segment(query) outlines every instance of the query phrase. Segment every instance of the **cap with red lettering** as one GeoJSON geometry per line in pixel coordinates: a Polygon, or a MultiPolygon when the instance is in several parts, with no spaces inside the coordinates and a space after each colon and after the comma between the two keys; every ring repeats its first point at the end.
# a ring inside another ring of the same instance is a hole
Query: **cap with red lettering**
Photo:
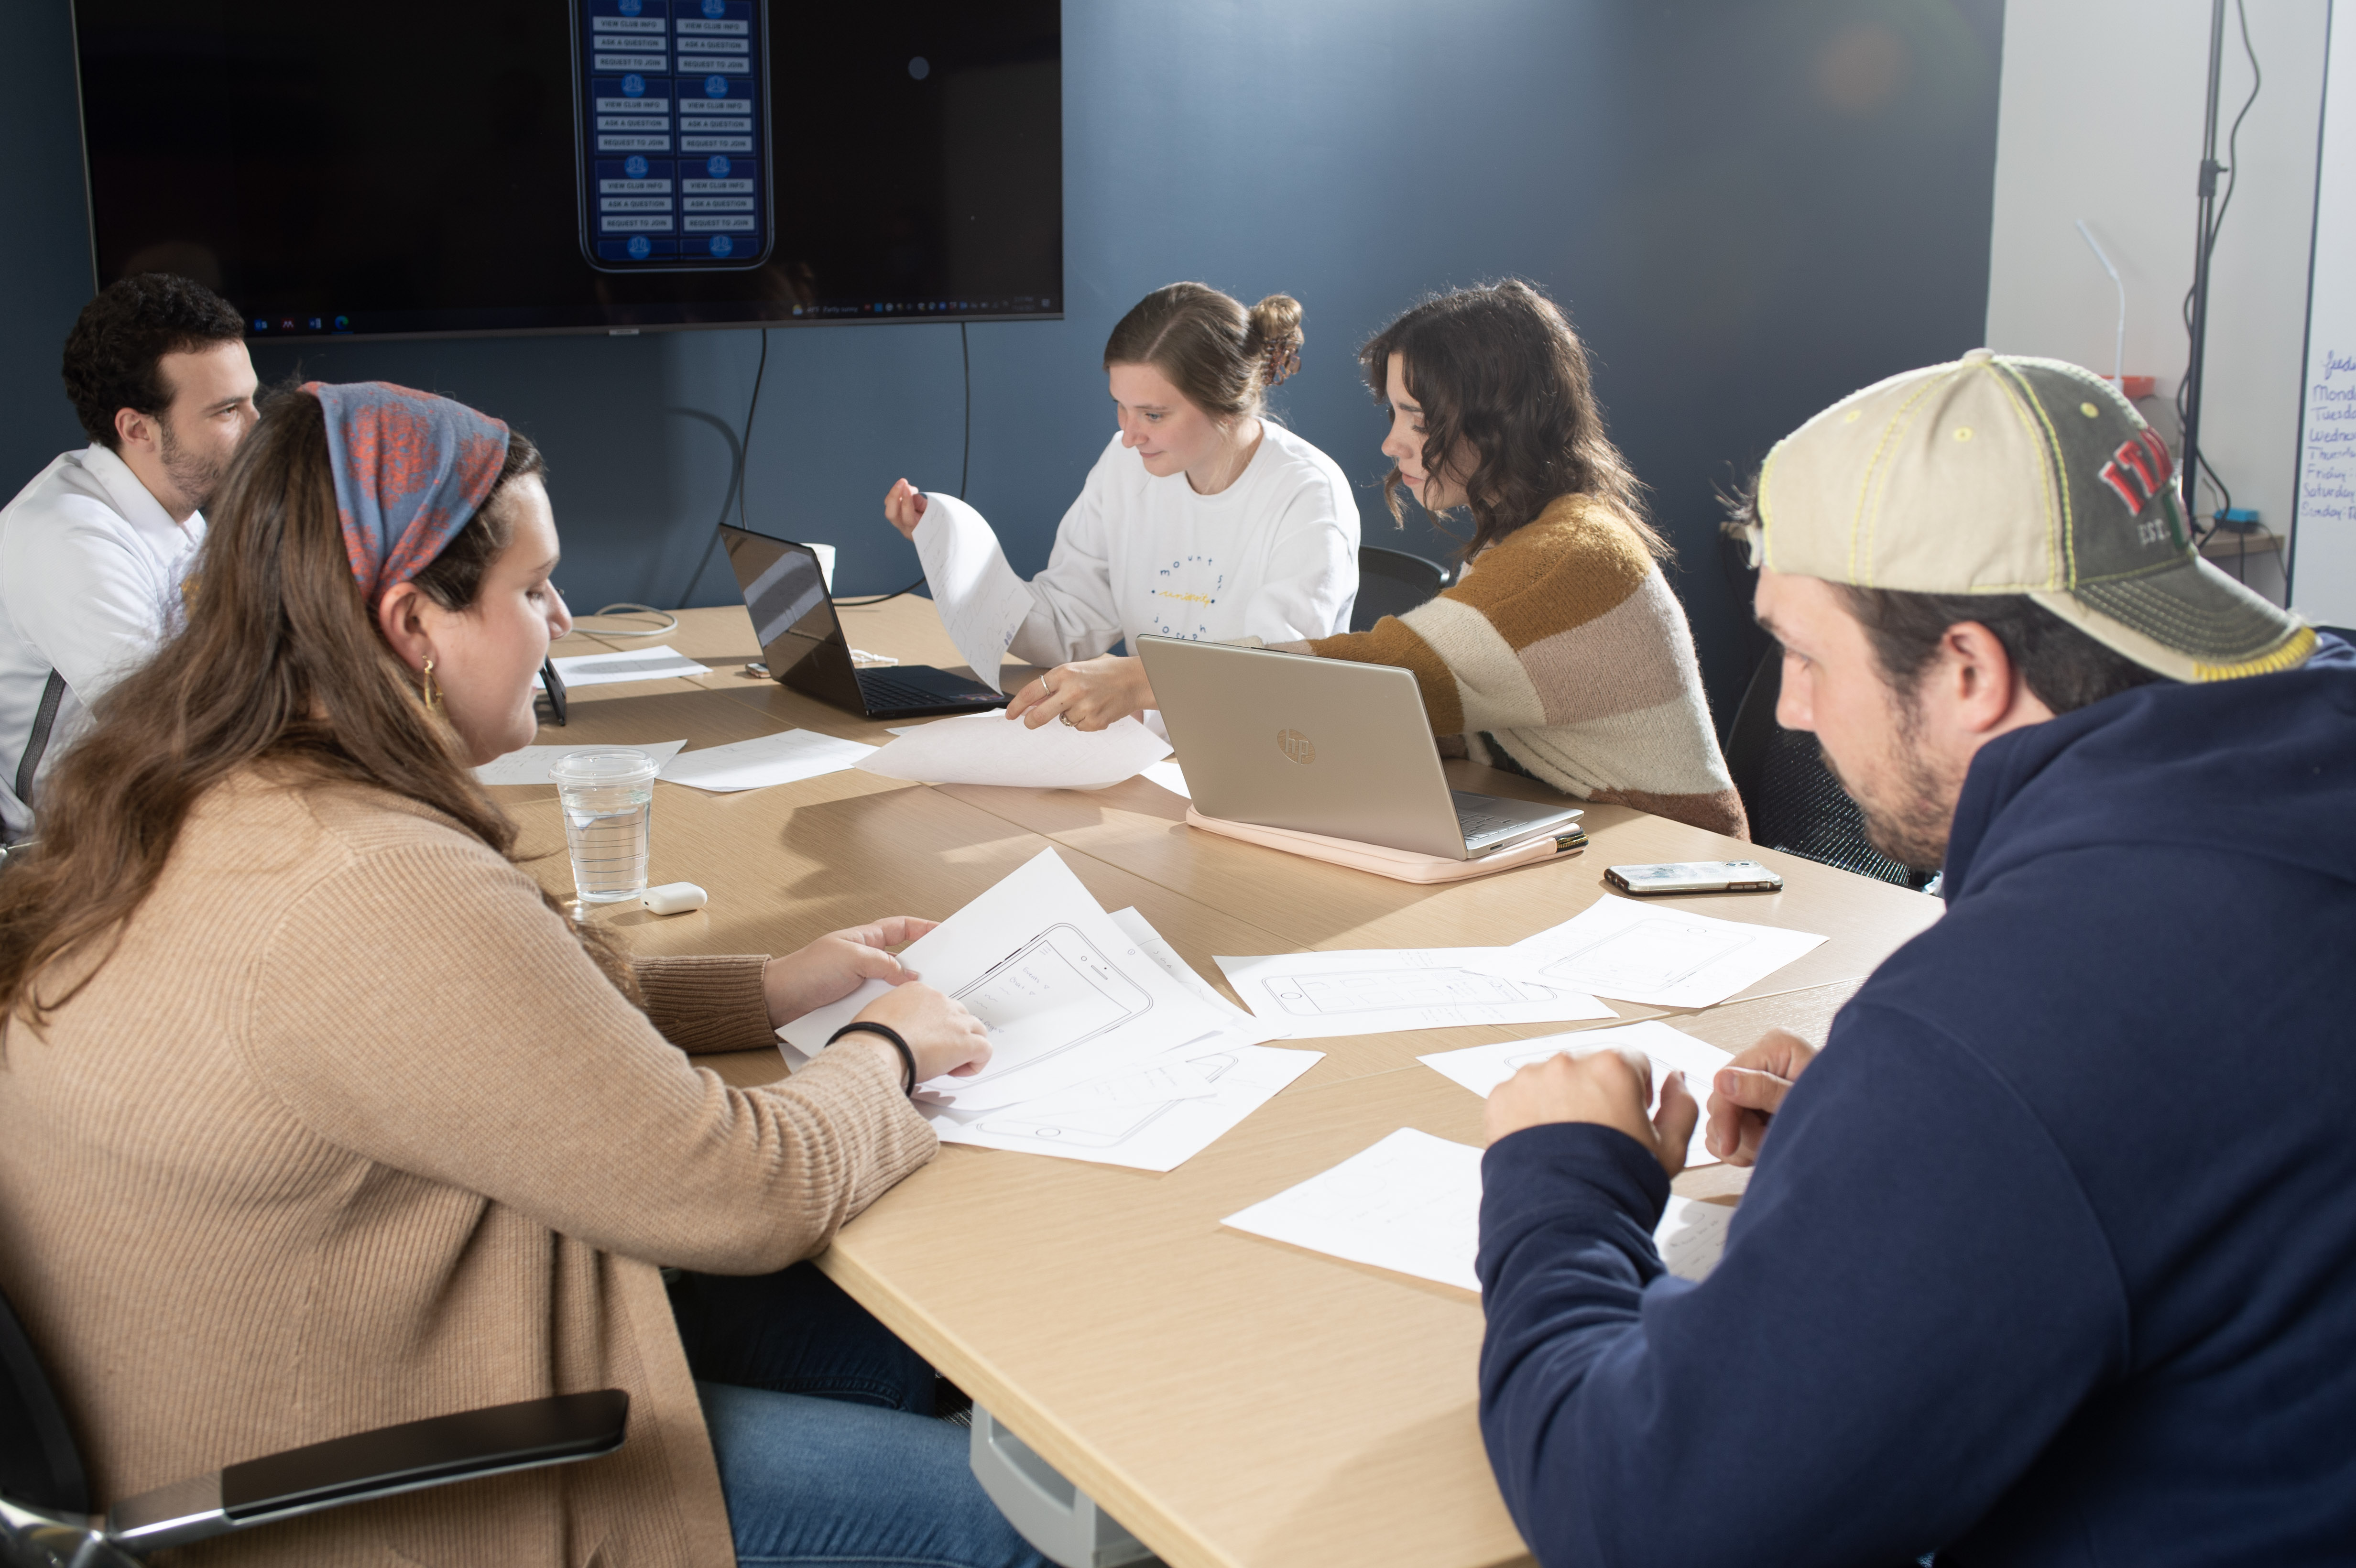
{"type": "Polygon", "coordinates": [[[1843,399],[1776,444],[1761,473],[1753,559],[1774,571],[1869,588],[1940,594],[2022,594],[2127,658],[2178,681],[2212,681],[2299,666],[2316,647],[2313,630],[2201,558],[2187,530],[2169,447],[2111,384],[2076,365],[1975,349],[1957,361],[1897,375],[1843,399]]]}

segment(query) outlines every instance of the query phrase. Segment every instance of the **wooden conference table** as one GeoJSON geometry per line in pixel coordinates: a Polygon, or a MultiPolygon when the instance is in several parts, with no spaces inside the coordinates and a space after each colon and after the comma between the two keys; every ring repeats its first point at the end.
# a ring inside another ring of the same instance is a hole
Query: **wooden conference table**
{"type": "MultiPolygon", "coordinates": [[[[1484,1565],[1528,1561],[1489,1474],[1475,1418],[1481,1306],[1474,1296],[1221,1229],[1220,1218],[1327,1168],[1402,1125],[1478,1144],[1482,1103],[1414,1058],[1419,1053],[1603,1024],[1459,1028],[1306,1042],[1325,1059],[1213,1147],[1168,1174],[952,1146],[845,1228],[819,1263],[826,1272],[1170,1564],[1484,1565]]],[[[1140,778],[1100,792],[915,785],[853,771],[735,795],[657,785],[650,880],[696,880],[712,894],[706,910],[664,918],[630,906],[594,916],[637,953],[786,952],[826,932],[891,912],[945,917],[1050,845],[1108,911],[1133,904],[1203,976],[1221,985],[1213,954],[1507,944],[1574,915],[1601,895],[1604,864],[1756,857],[1786,878],[1782,893],[1665,902],[1829,935],[1826,943],[1724,1005],[1691,1013],[1616,1004],[1624,1020],[1655,1016],[1730,1051],[1780,1025],[1820,1040],[1830,1017],[1883,956],[1936,918],[1937,900],[1622,807],[1590,806],[1584,855],[1443,887],[1407,885],[1185,828],[1179,798],[1140,778]]],[[[644,620],[587,616],[558,655],[667,645],[712,666],[711,676],[575,689],[567,728],[542,730],[542,743],[724,742],[794,726],[881,744],[884,728],[741,671],[759,652],[741,608],[683,612],[679,629],[657,638],[622,635],[644,620]]],[[[910,662],[963,667],[927,600],[906,598],[842,613],[851,644],[910,662]]],[[[571,889],[552,785],[494,790],[520,825],[533,873],[559,894],[571,889]]],[[[730,1083],[753,1085],[782,1075],[775,1052],[700,1058],[730,1083]]],[[[1451,783],[1495,794],[1549,799],[1528,780],[1451,762],[1451,783]]],[[[1678,1191],[1732,1201],[1745,1173],[1713,1165],[1678,1178],[1678,1191]]]]}

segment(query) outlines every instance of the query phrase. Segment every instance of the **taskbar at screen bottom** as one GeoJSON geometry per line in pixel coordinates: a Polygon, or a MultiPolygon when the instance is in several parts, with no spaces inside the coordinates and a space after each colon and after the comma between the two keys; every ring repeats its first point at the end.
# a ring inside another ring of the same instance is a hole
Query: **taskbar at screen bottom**
{"type": "Polygon", "coordinates": [[[940,320],[1061,319],[1061,300],[1044,294],[987,300],[850,301],[799,304],[780,301],[725,302],[570,309],[491,307],[459,310],[385,310],[327,313],[309,307],[292,309],[243,306],[252,341],[404,336],[512,336],[540,333],[612,334],[704,328],[940,320]]]}

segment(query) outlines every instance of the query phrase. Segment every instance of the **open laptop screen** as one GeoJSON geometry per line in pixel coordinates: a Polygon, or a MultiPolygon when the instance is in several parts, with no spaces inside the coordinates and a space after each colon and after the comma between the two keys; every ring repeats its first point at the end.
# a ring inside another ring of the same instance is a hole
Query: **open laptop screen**
{"type": "Polygon", "coordinates": [[[816,555],[808,547],[722,525],[722,537],[772,676],[800,687],[814,688],[824,698],[858,706],[857,685],[848,649],[816,555]]]}

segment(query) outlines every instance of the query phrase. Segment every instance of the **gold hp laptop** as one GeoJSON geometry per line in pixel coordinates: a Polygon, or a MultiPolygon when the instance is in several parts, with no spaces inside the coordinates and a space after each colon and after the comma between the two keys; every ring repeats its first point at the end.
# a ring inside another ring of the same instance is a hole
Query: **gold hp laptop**
{"type": "Polygon", "coordinates": [[[1582,811],[1451,790],[1445,778],[1415,677],[1404,668],[1152,635],[1134,639],[1196,807],[1205,816],[1354,840],[1445,859],[1475,859],[1569,829],[1582,811]]]}

